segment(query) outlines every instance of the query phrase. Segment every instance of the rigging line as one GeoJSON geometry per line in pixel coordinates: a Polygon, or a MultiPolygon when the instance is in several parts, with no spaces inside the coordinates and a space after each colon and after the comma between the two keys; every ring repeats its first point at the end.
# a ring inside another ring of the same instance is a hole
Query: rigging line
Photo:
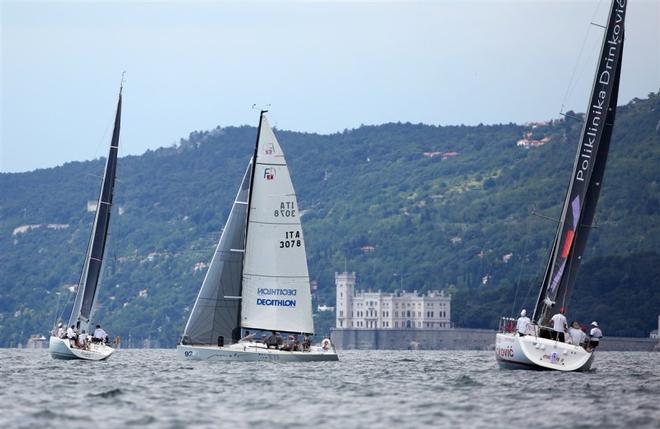
{"type": "MultiPolygon", "coordinates": [[[[577,58],[572,71],[567,88],[562,101],[562,105],[560,114],[562,114],[564,110],[565,105],[570,94],[574,90],[574,86],[576,83],[575,77],[582,58],[588,37],[592,26],[588,26],[582,41],[582,44],[577,58]]],[[[597,14],[601,4],[603,0],[599,0],[599,1],[595,8],[594,12],[590,21],[591,24],[593,24],[594,19],[597,14]]]]}
{"type": "Polygon", "coordinates": [[[524,267],[524,259],[526,254],[526,250],[529,239],[529,236],[531,228],[531,222],[527,221],[528,225],[527,231],[526,238],[523,242],[523,250],[521,254],[521,260],[520,269],[518,277],[514,291],[514,297],[511,312],[512,315],[515,315],[515,307],[517,300],[522,274],[524,267]]]}

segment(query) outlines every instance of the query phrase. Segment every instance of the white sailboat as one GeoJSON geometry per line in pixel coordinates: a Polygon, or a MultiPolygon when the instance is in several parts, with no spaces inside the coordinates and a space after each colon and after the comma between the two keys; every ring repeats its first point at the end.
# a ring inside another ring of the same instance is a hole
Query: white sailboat
{"type": "MultiPolygon", "coordinates": [[[[121,84],[115,118],[113,133],[98,201],[90,239],[81,277],[73,306],[67,326],[75,326],[78,332],[86,331],[90,334],[91,319],[95,300],[97,294],[109,224],[112,204],[117,162],[121,118],[122,90],[123,86],[121,84]]],[[[51,335],[49,342],[49,350],[53,358],[64,359],[105,360],[114,352],[113,348],[101,342],[91,342],[83,347],[78,347],[74,340],[51,335]]]]}
{"type": "Polygon", "coordinates": [[[295,335],[308,335],[314,333],[310,288],[305,246],[297,200],[283,152],[265,116],[266,111],[261,111],[254,155],[247,168],[218,245],[177,349],[178,358],[185,360],[253,361],[338,361],[337,353],[328,339],[322,346],[310,346],[289,351],[276,346],[270,348],[263,342],[251,337],[241,339],[241,330],[267,331],[295,335]]]}
{"type": "Polygon", "coordinates": [[[624,27],[626,8],[626,0],[613,0],[604,34],[596,73],[572,173],[557,231],[531,323],[526,333],[521,335],[514,327],[513,319],[503,318],[496,339],[496,358],[502,368],[547,369],[565,371],[589,370],[594,359],[593,352],[590,348],[553,339],[559,336],[547,326],[548,318],[561,307],[567,308],[585,247],[590,227],[593,220],[603,178],[615,118],[624,42],[624,27]]]}

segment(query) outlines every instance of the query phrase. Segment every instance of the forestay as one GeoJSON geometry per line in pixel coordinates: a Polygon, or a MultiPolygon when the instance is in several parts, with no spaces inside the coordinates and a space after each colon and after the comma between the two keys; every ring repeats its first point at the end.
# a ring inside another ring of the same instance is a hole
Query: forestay
{"type": "Polygon", "coordinates": [[[297,201],[284,154],[266,118],[262,113],[257,141],[255,169],[253,179],[248,220],[246,251],[244,259],[241,327],[301,333],[313,333],[310,288],[305,246],[297,201]]]}
{"type": "Polygon", "coordinates": [[[201,344],[206,345],[217,344],[218,337],[222,336],[227,341],[237,342],[240,337],[241,280],[245,239],[248,196],[252,171],[252,162],[250,162],[244,176],[224,229],[199,293],[184,331],[184,341],[188,344],[201,344]]]}

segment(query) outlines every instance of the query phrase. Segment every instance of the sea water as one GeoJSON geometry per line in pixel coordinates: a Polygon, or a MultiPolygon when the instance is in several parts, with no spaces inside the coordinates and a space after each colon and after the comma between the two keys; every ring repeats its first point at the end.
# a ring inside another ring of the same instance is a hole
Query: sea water
{"type": "Polygon", "coordinates": [[[570,373],[502,370],[497,367],[494,352],[444,351],[340,351],[340,362],[300,363],[218,363],[178,361],[174,350],[119,350],[105,362],[53,360],[46,350],[0,349],[0,428],[77,428],[96,429],[126,427],[163,428],[209,427],[348,428],[412,428],[425,427],[492,428],[660,428],[660,353],[597,352],[593,370],[586,373],[570,373]]]}

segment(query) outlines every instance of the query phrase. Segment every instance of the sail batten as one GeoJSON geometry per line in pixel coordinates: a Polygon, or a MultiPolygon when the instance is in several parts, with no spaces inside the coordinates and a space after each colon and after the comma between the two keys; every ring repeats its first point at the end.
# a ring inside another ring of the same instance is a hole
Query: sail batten
{"type": "Polygon", "coordinates": [[[569,185],[566,195],[558,228],[533,317],[534,322],[543,323],[550,314],[552,307],[557,304],[565,307],[573,288],[597,205],[610,143],[616,110],[623,46],[626,5],[625,0],[614,0],[610,10],[607,29],[604,35],[597,68],[585,121],[583,126],[569,185]]]}

